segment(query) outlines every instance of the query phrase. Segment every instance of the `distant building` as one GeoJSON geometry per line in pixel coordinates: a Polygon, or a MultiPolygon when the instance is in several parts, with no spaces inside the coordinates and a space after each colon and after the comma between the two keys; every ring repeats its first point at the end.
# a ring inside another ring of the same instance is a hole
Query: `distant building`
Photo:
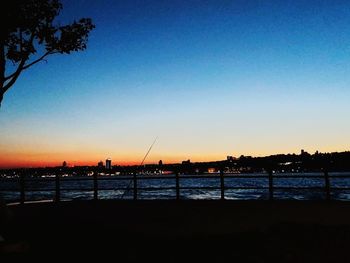
{"type": "Polygon", "coordinates": [[[106,167],[105,165],[106,169],[111,169],[112,167],[112,162],[110,158],[106,159],[106,167]]]}
{"type": "Polygon", "coordinates": [[[229,162],[233,162],[235,158],[232,156],[227,156],[227,161],[229,162]]]}
{"type": "Polygon", "coordinates": [[[101,161],[99,161],[97,165],[99,168],[103,168],[104,166],[103,162],[101,161]]]}
{"type": "Polygon", "coordinates": [[[67,167],[67,163],[68,162],[64,161],[63,160],[62,167],[67,167]]]}
{"type": "Polygon", "coordinates": [[[301,153],[301,155],[309,155],[309,154],[306,150],[305,152],[302,148],[301,153]]]}
{"type": "Polygon", "coordinates": [[[162,166],[163,164],[162,160],[159,160],[159,166],[162,166]]]}
{"type": "Polygon", "coordinates": [[[191,164],[190,159],[189,159],[185,161],[182,161],[182,164],[190,164],[190,162],[191,164]]]}

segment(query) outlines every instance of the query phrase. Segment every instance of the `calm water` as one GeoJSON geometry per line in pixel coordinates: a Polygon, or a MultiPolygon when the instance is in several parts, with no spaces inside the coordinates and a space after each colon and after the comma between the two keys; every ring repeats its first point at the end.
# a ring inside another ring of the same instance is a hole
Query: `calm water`
{"type": "MultiPolygon", "coordinates": [[[[304,187],[322,188],[320,189],[274,189],[274,198],[281,199],[314,200],[326,198],[324,188],[325,182],[324,178],[315,178],[324,174],[318,173],[311,173],[289,174],[274,174],[274,187],[304,187]],[[278,178],[282,176],[295,176],[298,178],[278,178]],[[303,178],[303,176],[309,176],[312,178],[303,178]]],[[[259,188],[261,189],[229,189],[225,190],[225,198],[235,200],[264,199],[268,199],[268,179],[264,177],[267,174],[241,174],[242,178],[231,178],[225,178],[225,187],[259,188]],[[263,177],[261,178],[243,178],[251,175],[263,177]]],[[[217,175],[210,175],[210,178],[187,178],[186,174],[180,177],[180,187],[185,189],[180,190],[180,195],[182,199],[220,199],[220,189],[186,189],[192,187],[220,187],[220,177],[217,175]]],[[[105,177],[99,176],[98,185],[99,190],[98,193],[99,199],[133,199],[133,184],[129,177],[118,176],[116,177],[105,177]],[[121,180],[108,180],[109,178],[124,178],[121,180]]],[[[85,200],[93,198],[93,182],[92,177],[79,178],[73,177],[65,177],[60,180],[61,194],[61,200],[73,200],[80,199],[85,200]]],[[[40,178],[38,179],[27,179],[25,196],[26,201],[49,200],[53,200],[55,193],[55,178],[40,178]]],[[[3,198],[8,202],[18,202],[20,197],[19,190],[19,178],[12,178],[10,179],[0,179],[0,192],[3,198]]],[[[149,176],[153,180],[142,179],[138,179],[138,188],[155,188],[159,187],[168,188],[175,187],[176,182],[174,175],[168,175],[166,179],[159,179],[149,176]]],[[[175,199],[176,195],[176,191],[171,189],[155,190],[157,189],[140,189],[138,192],[138,199],[175,199]]],[[[350,188],[350,178],[345,178],[345,176],[350,176],[350,173],[330,173],[330,184],[332,188],[350,188]]],[[[350,200],[350,190],[337,190],[333,189],[331,195],[333,199],[342,200],[350,200]]]]}

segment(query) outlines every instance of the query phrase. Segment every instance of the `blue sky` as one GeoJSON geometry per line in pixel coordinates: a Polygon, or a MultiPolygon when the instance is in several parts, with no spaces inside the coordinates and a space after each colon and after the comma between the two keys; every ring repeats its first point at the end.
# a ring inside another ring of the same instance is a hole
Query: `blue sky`
{"type": "Polygon", "coordinates": [[[224,159],[226,155],[261,155],[277,153],[298,152],[302,149],[313,151],[337,151],[348,150],[350,145],[350,125],[347,120],[350,112],[350,2],[346,1],[136,1],[63,1],[64,7],[58,21],[62,24],[79,17],[91,17],[97,28],[92,32],[86,51],[63,56],[54,56],[24,73],[13,88],[5,97],[0,114],[0,151],[8,163],[19,158],[24,163],[42,162],[44,157],[54,163],[66,159],[71,163],[92,162],[109,157],[117,162],[139,162],[155,136],[160,136],[149,158],[150,162],[162,159],[166,161],[224,159]]]}

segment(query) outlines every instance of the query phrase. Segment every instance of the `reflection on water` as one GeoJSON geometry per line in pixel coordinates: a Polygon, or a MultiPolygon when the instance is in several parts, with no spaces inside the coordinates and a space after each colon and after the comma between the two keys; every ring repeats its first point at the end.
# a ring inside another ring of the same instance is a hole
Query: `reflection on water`
{"type": "MultiPolygon", "coordinates": [[[[319,173],[308,173],[306,174],[289,174],[297,178],[280,178],[281,175],[274,175],[274,198],[278,199],[313,200],[325,199],[324,183],[325,184],[324,178],[315,176],[323,176],[319,173]],[[315,189],[284,189],[286,187],[312,187],[315,189]],[[303,178],[303,176],[311,176],[311,178],[303,178]],[[282,186],[283,189],[277,189],[282,186]]],[[[262,178],[245,178],[243,174],[243,178],[225,177],[225,199],[232,200],[268,199],[269,195],[268,184],[268,179],[261,174],[262,178]],[[236,189],[238,188],[259,188],[257,189],[236,189]]],[[[209,178],[188,178],[184,175],[180,177],[180,197],[182,199],[209,199],[211,200],[220,199],[221,195],[220,188],[220,178],[217,174],[209,178]],[[214,189],[187,189],[193,187],[198,187],[216,188],[214,189]]],[[[153,189],[158,187],[167,188],[171,188],[176,186],[176,181],[174,175],[169,175],[169,179],[155,179],[149,180],[143,179],[139,179],[137,183],[138,188],[137,195],[138,199],[176,199],[176,189],[165,189],[159,190],[153,189]]],[[[120,180],[98,180],[98,199],[133,199],[134,193],[132,188],[134,183],[128,178],[120,180]]],[[[61,200],[85,200],[93,198],[93,180],[74,180],[77,178],[62,178],[60,181],[60,188],[61,200]]],[[[26,186],[25,199],[28,201],[45,200],[53,200],[55,196],[55,178],[42,178],[40,179],[33,179],[26,181],[26,186]]],[[[18,178],[7,179],[7,178],[0,181],[0,191],[3,198],[8,202],[17,202],[20,198],[18,178]],[[5,189],[13,191],[4,191],[5,189]]],[[[350,187],[350,178],[342,177],[346,175],[349,177],[350,173],[334,173],[330,175],[330,184],[332,188],[341,187],[350,187]]],[[[350,200],[350,190],[332,190],[331,197],[338,200],[350,200]]],[[[246,174],[247,177],[254,174],[246,174]]]]}

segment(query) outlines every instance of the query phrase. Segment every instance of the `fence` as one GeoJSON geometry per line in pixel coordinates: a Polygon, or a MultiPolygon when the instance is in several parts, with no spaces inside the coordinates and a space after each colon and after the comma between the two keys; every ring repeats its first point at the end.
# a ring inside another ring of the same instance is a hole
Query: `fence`
{"type": "MultiPolygon", "coordinates": [[[[29,189],[26,184],[32,180],[39,180],[20,176],[19,181],[19,190],[7,189],[3,189],[0,191],[19,191],[19,202],[22,204],[26,202],[26,192],[31,191],[50,191],[54,192],[54,201],[59,202],[61,199],[61,191],[92,191],[94,200],[99,200],[99,191],[108,190],[120,190],[124,191],[123,197],[125,193],[133,191],[132,200],[138,200],[138,193],[141,191],[156,191],[175,190],[175,200],[181,200],[181,191],[188,190],[215,190],[220,191],[220,200],[226,200],[225,192],[229,190],[268,190],[268,200],[275,200],[274,192],[277,190],[306,190],[304,191],[314,190],[323,191],[325,200],[331,200],[331,192],[341,190],[350,190],[350,187],[331,187],[329,172],[324,170],[323,174],[317,175],[298,174],[286,175],[280,174],[277,176],[270,172],[263,175],[259,175],[249,174],[245,175],[237,174],[226,174],[222,171],[217,175],[210,175],[206,174],[196,175],[180,175],[178,172],[172,175],[152,176],[139,175],[125,176],[118,176],[100,177],[96,172],[93,176],[85,177],[70,178],[69,181],[79,180],[80,181],[92,181],[92,189],[71,188],[64,188],[61,184],[63,180],[60,175],[56,175],[54,182],[55,187],[50,189],[44,188],[29,189]],[[320,179],[324,181],[324,186],[300,186],[296,187],[290,186],[275,186],[274,181],[276,178],[281,179],[285,178],[288,179],[320,179]],[[254,180],[255,179],[265,179],[269,182],[267,187],[257,186],[226,186],[225,181],[230,178],[240,179],[241,178],[254,180]],[[192,179],[196,180],[217,178],[220,183],[216,186],[181,186],[180,183],[182,179],[192,179]],[[142,187],[138,184],[140,180],[156,180],[154,179],[169,180],[175,180],[175,186],[142,187]],[[108,181],[129,180],[128,187],[113,187],[112,189],[104,187],[99,187],[99,182],[107,180],[108,181]]],[[[331,178],[350,178],[350,174],[338,176],[332,174],[331,178]]],[[[42,181],[47,180],[46,178],[41,178],[42,181]]]]}

